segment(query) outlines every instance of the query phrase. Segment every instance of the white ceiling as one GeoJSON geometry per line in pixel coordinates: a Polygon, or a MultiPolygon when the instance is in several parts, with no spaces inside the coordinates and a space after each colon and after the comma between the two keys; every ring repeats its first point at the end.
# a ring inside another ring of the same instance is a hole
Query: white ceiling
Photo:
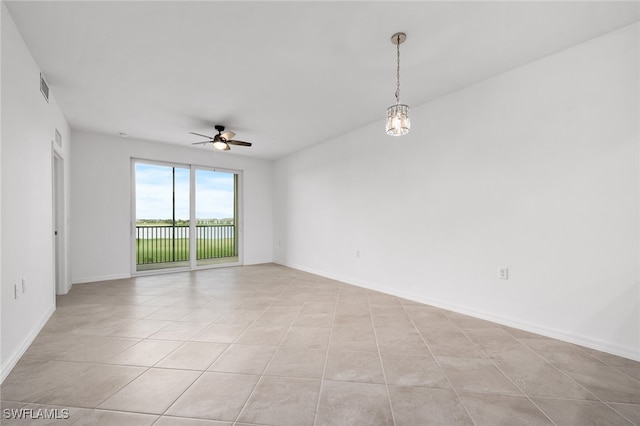
{"type": "Polygon", "coordinates": [[[396,53],[389,36],[398,31],[407,32],[407,42],[401,45],[401,77],[402,101],[414,107],[456,90],[640,20],[638,2],[245,2],[184,2],[148,1],[138,2],[56,1],[34,2],[6,1],[8,8],[72,128],[116,135],[124,131],[132,137],[189,146],[204,139],[188,134],[189,131],[214,135],[213,125],[220,123],[237,133],[236,138],[253,142],[253,148],[233,147],[231,153],[269,159],[275,159],[370,123],[379,122],[383,132],[385,108],[394,102],[396,53]]]}

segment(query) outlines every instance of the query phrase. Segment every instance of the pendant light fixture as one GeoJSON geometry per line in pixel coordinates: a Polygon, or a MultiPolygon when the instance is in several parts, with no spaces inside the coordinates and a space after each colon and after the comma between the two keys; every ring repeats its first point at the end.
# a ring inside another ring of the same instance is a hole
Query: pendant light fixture
{"type": "Polygon", "coordinates": [[[398,32],[391,37],[391,41],[397,48],[397,76],[395,97],[396,101],[395,105],[390,106],[387,110],[386,127],[386,134],[393,136],[401,136],[407,134],[410,129],[410,120],[409,116],[410,108],[406,105],[400,103],[400,46],[406,39],[406,34],[402,32],[398,32]]]}

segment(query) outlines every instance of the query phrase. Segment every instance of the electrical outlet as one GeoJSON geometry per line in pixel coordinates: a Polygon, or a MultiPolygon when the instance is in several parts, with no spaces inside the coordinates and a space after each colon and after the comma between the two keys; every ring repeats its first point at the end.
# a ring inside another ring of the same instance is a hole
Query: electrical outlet
{"type": "Polygon", "coordinates": [[[21,281],[22,285],[22,293],[25,293],[26,291],[26,281],[23,277],[21,281]]]}
{"type": "Polygon", "coordinates": [[[508,280],[509,278],[509,269],[506,267],[501,267],[499,270],[499,278],[504,280],[508,280]]]}
{"type": "Polygon", "coordinates": [[[14,299],[17,299],[18,297],[18,292],[17,285],[14,284],[14,299]]]}
{"type": "Polygon", "coordinates": [[[360,251],[358,250],[356,250],[355,253],[356,258],[359,258],[360,256],[360,251]]]}

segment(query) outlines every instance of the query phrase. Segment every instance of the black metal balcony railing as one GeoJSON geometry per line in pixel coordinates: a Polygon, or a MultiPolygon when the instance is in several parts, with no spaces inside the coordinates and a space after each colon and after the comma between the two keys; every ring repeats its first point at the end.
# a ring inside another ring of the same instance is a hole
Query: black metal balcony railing
{"type": "MultiPolygon", "coordinates": [[[[188,261],[190,257],[190,226],[136,226],[136,264],[140,265],[147,264],[188,261]]],[[[196,260],[211,259],[236,256],[235,231],[235,225],[196,225],[196,260]]]]}

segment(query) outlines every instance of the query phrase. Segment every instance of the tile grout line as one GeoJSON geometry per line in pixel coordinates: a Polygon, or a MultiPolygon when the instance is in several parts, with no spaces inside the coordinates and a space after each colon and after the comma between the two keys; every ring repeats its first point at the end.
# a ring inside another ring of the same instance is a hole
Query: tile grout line
{"type": "MultiPolygon", "coordinates": [[[[502,374],[521,392],[523,396],[541,412],[552,424],[557,425],[550,417],[532,398],[532,397],[519,386],[517,384],[508,374],[501,369],[494,359],[493,359],[481,348],[471,339],[465,330],[459,327],[461,332],[463,333],[492,364],[502,374]]],[[[512,336],[524,349],[528,350],[538,356],[547,363],[552,365],[551,363],[535,351],[532,350],[527,346],[521,342],[516,338],[512,336]]],[[[551,399],[560,399],[562,398],[550,397],[545,397],[551,399]]],[[[584,387],[582,388],[589,393],[592,393],[584,387]]],[[[579,383],[575,383],[582,387],[579,383]]],[[[576,381],[571,378],[568,378],[574,381],[576,381]]]]}
{"type": "MultiPolygon", "coordinates": [[[[265,377],[265,373],[271,364],[276,354],[282,346],[283,341],[285,340],[286,336],[290,331],[295,321],[299,316],[303,308],[306,301],[305,301],[300,308],[296,316],[291,322],[287,331],[284,333],[270,358],[259,376],[257,381],[252,390],[249,394],[233,422],[233,424],[237,423],[245,410],[252,396],[255,394],[256,390],[262,381],[263,377],[265,377]]],[[[278,295],[278,298],[282,296],[288,289],[292,288],[297,279],[296,277],[292,277],[290,282],[288,286],[278,295]]],[[[272,307],[277,299],[271,303],[269,307],[272,307]]],[[[238,339],[241,336],[238,336],[234,341],[238,339]]]]}
{"type": "MultiPolygon", "coordinates": [[[[154,424],[158,422],[171,408],[201,377],[205,374],[208,370],[223,354],[227,352],[230,347],[233,343],[227,343],[227,348],[221,353],[210,363],[208,367],[201,371],[199,375],[192,381],[190,385],[185,388],[168,406],[159,416],[154,423],[154,424]]],[[[172,353],[176,351],[185,344],[189,342],[194,342],[190,339],[201,333],[204,329],[199,331],[192,336],[188,339],[182,341],[183,343],[160,360],[155,363],[154,366],[166,358],[172,353]]],[[[171,320],[171,323],[161,329],[161,330],[177,322],[180,322],[179,319],[171,320]]],[[[136,379],[154,367],[152,366],[136,377],[136,379]]],[[[251,296],[248,296],[240,302],[233,306],[238,306],[251,296]]],[[[214,322],[210,322],[206,328],[215,323],[214,322]]],[[[191,314],[189,313],[179,318],[183,318],[191,314]]],[[[221,318],[224,314],[222,314],[217,318],[221,318]]],[[[198,370],[188,370],[191,371],[200,371],[198,370]]],[[[123,389],[122,388],[118,390],[118,392],[123,389]]],[[[172,307],[170,305],[166,307],[172,307]]],[[[208,341],[203,343],[209,343],[208,341]]],[[[162,340],[160,339],[154,339],[157,340],[162,340]]],[[[212,343],[217,343],[215,342],[209,342],[212,343]]],[[[176,370],[181,370],[180,368],[176,370]]],[[[130,381],[127,385],[131,383],[130,381]]],[[[109,398],[113,396],[112,394],[109,398]]],[[[213,299],[215,300],[215,296],[213,299]]],[[[142,340],[146,340],[146,338],[142,340]]]]}
{"type": "Polygon", "coordinates": [[[331,321],[331,326],[328,339],[326,352],[325,353],[325,358],[323,366],[323,370],[320,379],[320,387],[318,391],[318,397],[314,414],[313,426],[316,426],[321,400],[322,394],[322,390],[325,380],[325,376],[328,359],[331,343],[338,304],[340,299],[340,295],[342,291],[341,285],[337,292],[336,300],[334,306],[333,315],[331,321]]]}
{"type": "Polygon", "coordinates": [[[395,414],[390,394],[389,385],[387,379],[383,361],[379,342],[377,334],[376,327],[371,306],[371,302],[368,289],[365,294],[367,299],[367,304],[369,312],[369,316],[371,321],[373,331],[379,358],[386,390],[389,405],[392,418],[393,424],[397,425],[395,414]]]}

